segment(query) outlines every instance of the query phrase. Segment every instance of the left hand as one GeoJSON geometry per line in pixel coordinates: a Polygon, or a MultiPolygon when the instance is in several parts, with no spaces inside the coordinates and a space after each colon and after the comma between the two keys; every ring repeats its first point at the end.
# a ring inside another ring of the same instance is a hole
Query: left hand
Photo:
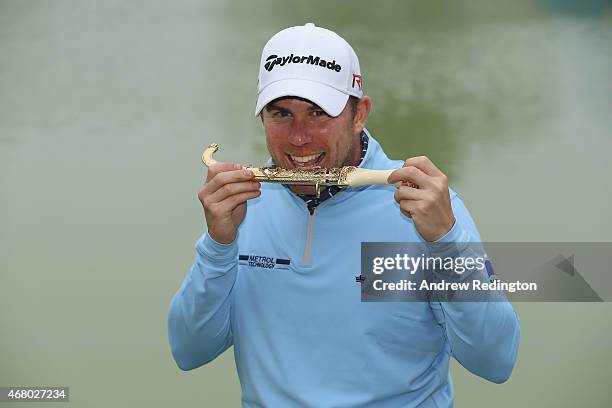
{"type": "Polygon", "coordinates": [[[389,183],[402,183],[395,193],[394,198],[400,205],[400,209],[403,214],[413,219],[416,228],[420,235],[427,241],[432,242],[442,237],[451,229],[455,222],[455,218],[451,206],[447,177],[426,156],[407,158],[402,168],[395,170],[388,178],[389,183]],[[409,187],[410,182],[414,184],[419,188],[409,187]]]}

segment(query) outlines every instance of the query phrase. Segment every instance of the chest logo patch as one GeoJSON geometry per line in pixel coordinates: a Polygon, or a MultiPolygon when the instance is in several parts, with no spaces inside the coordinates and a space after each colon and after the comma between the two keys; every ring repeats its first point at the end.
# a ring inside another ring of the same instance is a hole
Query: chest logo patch
{"type": "Polygon", "coordinates": [[[251,254],[249,255],[239,255],[239,264],[247,266],[256,268],[269,269],[289,269],[290,263],[291,261],[288,259],[277,258],[265,256],[251,254]]]}

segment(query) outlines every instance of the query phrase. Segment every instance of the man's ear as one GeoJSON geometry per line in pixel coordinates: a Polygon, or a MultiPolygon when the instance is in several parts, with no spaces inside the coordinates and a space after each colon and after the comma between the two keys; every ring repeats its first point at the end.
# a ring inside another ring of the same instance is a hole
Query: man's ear
{"type": "Polygon", "coordinates": [[[370,97],[366,96],[362,96],[364,97],[360,98],[356,108],[356,111],[353,120],[355,130],[359,135],[365,126],[371,109],[372,103],[370,97]]]}

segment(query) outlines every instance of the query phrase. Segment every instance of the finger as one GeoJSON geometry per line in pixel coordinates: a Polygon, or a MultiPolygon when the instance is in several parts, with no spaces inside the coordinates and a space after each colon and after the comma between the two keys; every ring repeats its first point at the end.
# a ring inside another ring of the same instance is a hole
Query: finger
{"type": "Polygon", "coordinates": [[[235,170],[241,169],[241,165],[236,163],[217,162],[208,167],[207,177],[207,181],[211,180],[215,176],[220,173],[235,170]]]}
{"type": "Polygon", "coordinates": [[[399,181],[393,184],[398,188],[402,187],[403,186],[408,186],[417,189],[420,187],[418,185],[410,181],[399,181]]]}
{"type": "Polygon", "coordinates": [[[419,189],[408,186],[400,186],[396,191],[394,195],[395,200],[399,203],[403,200],[423,200],[427,198],[428,194],[427,192],[419,189]]]}
{"type": "Polygon", "coordinates": [[[225,171],[217,174],[208,181],[207,182],[205,187],[208,193],[213,193],[226,184],[231,183],[242,182],[253,179],[254,176],[252,172],[248,170],[241,169],[239,170],[235,170],[225,171]]]}
{"type": "Polygon", "coordinates": [[[228,197],[228,198],[217,204],[220,210],[224,210],[231,213],[234,209],[238,206],[246,202],[247,200],[252,199],[257,197],[261,194],[261,190],[256,190],[254,191],[248,191],[232,195],[228,197]]]}
{"type": "Polygon", "coordinates": [[[413,214],[414,214],[417,208],[417,201],[415,200],[403,200],[399,202],[400,206],[400,210],[403,214],[409,218],[413,218],[413,214]]]}
{"type": "Polygon", "coordinates": [[[444,175],[444,173],[440,171],[428,157],[424,156],[418,156],[405,160],[403,167],[414,166],[422,171],[426,174],[430,176],[438,177],[444,175]]]}
{"type": "Polygon", "coordinates": [[[208,195],[208,199],[211,204],[218,203],[234,195],[240,194],[246,192],[259,191],[260,187],[260,183],[256,181],[246,181],[242,182],[229,183],[225,184],[214,192],[208,195]]]}
{"type": "Polygon", "coordinates": [[[403,167],[394,171],[390,174],[387,181],[391,184],[398,182],[411,182],[415,183],[418,187],[427,187],[432,185],[432,181],[430,176],[429,176],[419,169],[413,166],[408,167],[403,167]]]}

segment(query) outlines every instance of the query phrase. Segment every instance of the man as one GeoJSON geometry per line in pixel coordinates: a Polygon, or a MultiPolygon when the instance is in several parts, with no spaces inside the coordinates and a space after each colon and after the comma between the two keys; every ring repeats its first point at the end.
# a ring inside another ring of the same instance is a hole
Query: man
{"type": "Polygon", "coordinates": [[[495,383],[506,381],[513,367],[519,343],[519,321],[508,302],[360,302],[360,286],[354,279],[360,269],[360,242],[477,242],[481,239],[462,200],[448,187],[445,175],[426,157],[410,158],[404,162],[390,160],[365,126],[372,103],[362,92],[361,72],[356,54],[347,42],[329,30],[309,24],[280,31],[266,44],[261,57],[256,115],[261,115],[272,162],[279,167],[294,168],[357,166],[374,169],[396,169],[387,180],[396,185],[349,188],[343,191],[330,186],[318,198],[312,186],[288,186],[254,181],[252,173],[231,162],[212,165],[199,197],[203,206],[208,230],[196,243],[197,256],[192,268],[172,301],[169,313],[169,337],[173,355],[181,370],[191,370],[209,362],[233,344],[244,407],[445,407],[453,405],[453,389],[449,374],[449,359],[451,355],[470,371],[495,383]]]}

